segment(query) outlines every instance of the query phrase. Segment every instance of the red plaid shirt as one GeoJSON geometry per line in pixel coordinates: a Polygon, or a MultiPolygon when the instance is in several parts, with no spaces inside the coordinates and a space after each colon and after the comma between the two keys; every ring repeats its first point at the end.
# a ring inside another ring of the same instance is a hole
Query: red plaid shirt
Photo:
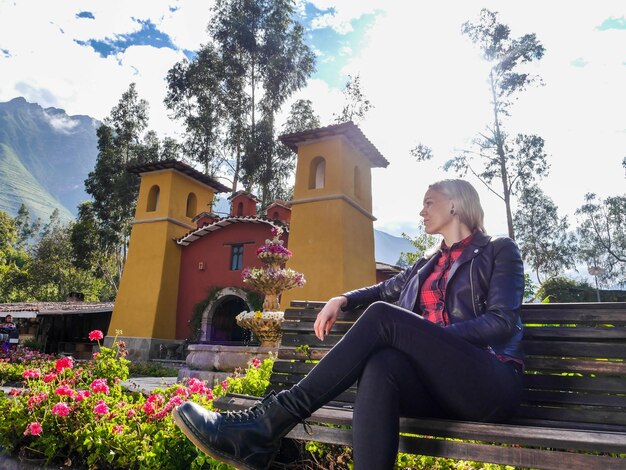
{"type": "Polygon", "coordinates": [[[441,249],[442,252],[432,272],[426,279],[421,289],[420,295],[419,312],[424,318],[440,326],[444,326],[449,324],[448,315],[445,306],[445,297],[448,275],[450,268],[459,257],[464,250],[471,242],[473,238],[473,234],[458,242],[449,247],[442,240],[441,249]]]}

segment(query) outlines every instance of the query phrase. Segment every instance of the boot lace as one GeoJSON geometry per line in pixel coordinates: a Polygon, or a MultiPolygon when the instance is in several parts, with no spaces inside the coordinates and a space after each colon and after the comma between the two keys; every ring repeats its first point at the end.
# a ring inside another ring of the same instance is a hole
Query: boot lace
{"type": "Polygon", "coordinates": [[[261,403],[249,408],[244,410],[236,411],[228,411],[222,414],[225,421],[240,422],[257,419],[264,412],[265,408],[262,403],[261,403]]]}

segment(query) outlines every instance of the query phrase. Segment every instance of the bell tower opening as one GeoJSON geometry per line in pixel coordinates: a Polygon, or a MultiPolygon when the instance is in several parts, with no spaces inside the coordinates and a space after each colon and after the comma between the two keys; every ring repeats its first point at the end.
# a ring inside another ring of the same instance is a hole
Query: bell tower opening
{"type": "Polygon", "coordinates": [[[309,189],[319,189],[324,188],[325,184],[326,161],[323,157],[319,156],[311,160],[311,165],[309,175],[310,176],[309,183],[309,189]]]}

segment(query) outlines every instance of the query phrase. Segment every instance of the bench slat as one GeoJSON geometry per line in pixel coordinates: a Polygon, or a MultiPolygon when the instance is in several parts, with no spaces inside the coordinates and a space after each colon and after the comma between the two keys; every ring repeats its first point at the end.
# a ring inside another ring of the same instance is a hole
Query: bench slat
{"type": "Polygon", "coordinates": [[[626,388],[626,377],[586,377],[564,376],[533,374],[525,374],[524,379],[525,387],[534,389],[572,391],[589,392],[616,393],[623,393],[626,388]]]}
{"type": "Polygon", "coordinates": [[[609,409],[586,407],[572,407],[568,408],[552,406],[526,406],[522,403],[515,417],[538,419],[544,419],[567,422],[567,421],[617,425],[620,426],[626,426],[626,412],[609,409]]]}
{"type": "Polygon", "coordinates": [[[561,391],[547,391],[525,390],[523,397],[525,402],[548,404],[569,405],[589,405],[621,408],[626,409],[626,395],[621,396],[617,395],[582,393],[577,393],[561,391]]]}
{"type": "Polygon", "coordinates": [[[565,358],[543,357],[528,356],[524,359],[527,371],[561,372],[605,374],[618,375],[626,375],[626,362],[613,362],[588,359],[577,359],[565,358]]]}
{"type": "Polygon", "coordinates": [[[558,356],[581,357],[606,358],[617,358],[622,359],[626,358],[626,342],[604,342],[570,341],[550,341],[528,340],[524,342],[524,350],[527,355],[545,355],[558,356]]]}
{"type": "Polygon", "coordinates": [[[582,339],[603,340],[626,340],[626,327],[581,327],[526,327],[524,331],[524,340],[535,339],[555,339],[559,340],[564,339],[571,339],[578,340],[582,339]]]}

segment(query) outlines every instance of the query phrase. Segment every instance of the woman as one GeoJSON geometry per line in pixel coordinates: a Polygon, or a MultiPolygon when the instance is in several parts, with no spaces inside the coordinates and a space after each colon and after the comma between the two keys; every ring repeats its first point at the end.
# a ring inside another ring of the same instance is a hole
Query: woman
{"type": "Polygon", "coordinates": [[[368,306],[357,322],[305,378],[289,390],[265,397],[261,403],[246,411],[222,414],[208,411],[189,401],[173,411],[175,423],[204,453],[240,468],[260,469],[269,467],[283,437],[296,425],[358,380],[359,384],[353,417],[353,454],[356,469],[393,469],[398,447],[399,416],[444,417],[464,420],[497,421],[509,418],[518,405],[521,395],[523,360],[521,348],[522,326],[519,314],[523,290],[523,266],[518,248],[510,238],[491,238],[484,233],[482,208],[476,190],[464,180],[444,180],[431,185],[425,195],[421,213],[426,233],[443,235],[442,245],[407,270],[384,282],[330,299],[318,315],[314,326],[316,336],[323,340],[334,324],[340,310],[368,306]]]}

